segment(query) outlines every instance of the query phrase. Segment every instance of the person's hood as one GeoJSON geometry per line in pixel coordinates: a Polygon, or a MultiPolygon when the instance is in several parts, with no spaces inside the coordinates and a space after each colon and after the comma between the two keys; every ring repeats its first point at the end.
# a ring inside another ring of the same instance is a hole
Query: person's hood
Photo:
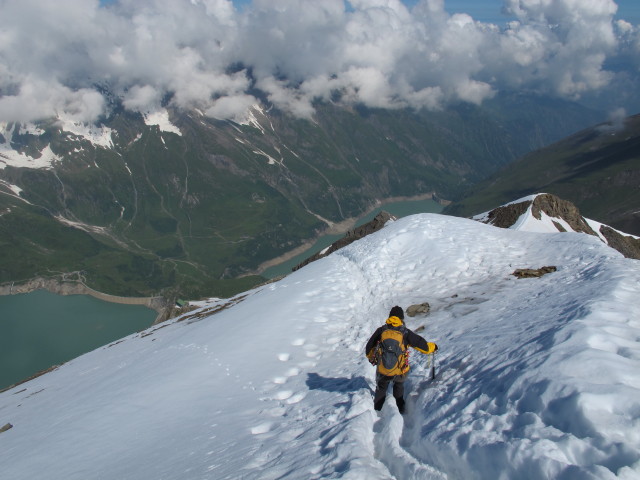
{"type": "Polygon", "coordinates": [[[394,327],[398,327],[403,325],[403,320],[396,316],[391,316],[386,320],[386,324],[394,327]]]}

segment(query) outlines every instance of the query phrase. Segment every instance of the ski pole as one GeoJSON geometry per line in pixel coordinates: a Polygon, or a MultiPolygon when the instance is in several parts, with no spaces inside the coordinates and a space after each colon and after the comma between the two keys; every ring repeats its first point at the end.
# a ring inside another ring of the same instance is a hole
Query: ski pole
{"type": "Polygon", "coordinates": [[[434,380],[435,378],[435,353],[434,351],[431,355],[430,362],[430,380],[434,380]]]}

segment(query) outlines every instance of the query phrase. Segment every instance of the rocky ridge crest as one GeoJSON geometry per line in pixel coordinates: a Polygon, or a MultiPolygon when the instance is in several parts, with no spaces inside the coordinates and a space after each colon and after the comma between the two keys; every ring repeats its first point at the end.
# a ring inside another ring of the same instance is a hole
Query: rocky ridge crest
{"type": "MultiPolygon", "coordinates": [[[[607,225],[602,225],[596,233],[574,204],[551,194],[539,194],[532,200],[527,200],[498,207],[490,211],[481,221],[488,224],[502,228],[509,228],[516,224],[517,220],[530,209],[533,216],[538,220],[542,220],[542,212],[553,219],[560,219],[567,223],[573,231],[589,234],[604,240],[610,247],[615,249],[628,258],[640,260],[640,239],[625,235],[607,225]]],[[[553,224],[560,233],[567,231],[559,222],[552,220],[553,224]]]]}

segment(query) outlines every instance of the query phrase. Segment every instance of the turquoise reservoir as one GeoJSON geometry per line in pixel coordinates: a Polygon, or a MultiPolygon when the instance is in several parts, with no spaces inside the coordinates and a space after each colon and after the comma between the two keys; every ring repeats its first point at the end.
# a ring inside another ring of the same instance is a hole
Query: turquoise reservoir
{"type": "Polygon", "coordinates": [[[155,311],[140,305],[125,305],[106,302],[86,295],[61,296],[42,290],[30,293],[0,297],[0,389],[16,383],[52,366],[63,363],[92,350],[151,326],[157,315],[155,311]]]}

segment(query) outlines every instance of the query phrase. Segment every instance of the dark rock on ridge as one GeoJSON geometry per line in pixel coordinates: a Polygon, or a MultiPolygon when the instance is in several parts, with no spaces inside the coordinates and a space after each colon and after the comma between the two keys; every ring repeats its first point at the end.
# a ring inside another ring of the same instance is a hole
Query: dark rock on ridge
{"type": "Polygon", "coordinates": [[[338,240],[326,249],[311,256],[296,266],[291,269],[295,271],[314,261],[324,257],[349,244],[379,230],[390,220],[394,220],[397,218],[385,211],[381,211],[369,222],[353,229],[347,232],[344,237],[338,240]]]}
{"type": "MultiPolygon", "coordinates": [[[[485,223],[502,228],[508,228],[514,225],[521,216],[531,207],[532,215],[540,221],[543,212],[550,217],[563,219],[574,231],[588,234],[600,238],[596,232],[592,229],[574,204],[551,194],[539,194],[533,201],[529,200],[498,207],[488,213],[485,223]]],[[[640,239],[623,235],[610,227],[603,225],[600,229],[600,233],[605,238],[608,245],[621,253],[627,258],[640,259],[640,239]]],[[[559,233],[567,231],[560,223],[552,221],[559,233]]]]}
{"type": "Polygon", "coordinates": [[[527,210],[532,203],[531,201],[527,201],[501,206],[488,213],[488,223],[500,228],[508,228],[515,224],[515,223],[527,210]]]}
{"type": "Polygon", "coordinates": [[[609,245],[617,250],[627,258],[630,258],[640,260],[640,240],[630,236],[623,235],[610,227],[603,225],[600,229],[600,233],[606,238],[609,245]]]}
{"type": "MultiPolygon", "coordinates": [[[[528,200],[523,202],[515,203],[499,207],[489,212],[487,223],[502,228],[508,228],[514,225],[516,222],[527,210],[531,206],[533,216],[540,221],[542,212],[551,217],[556,218],[560,218],[566,221],[574,231],[597,235],[581,215],[577,207],[570,202],[562,199],[551,194],[540,194],[532,201],[528,200]]],[[[554,222],[559,231],[566,231],[558,223],[554,222]]]]}
{"type": "Polygon", "coordinates": [[[586,233],[592,235],[597,235],[590,226],[589,226],[580,213],[579,209],[572,203],[550,194],[540,194],[533,200],[532,211],[533,216],[539,220],[541,219],[541,212],[545,212],[548,216],[565,220],[571,227],[574,231],[586,233]]]}

